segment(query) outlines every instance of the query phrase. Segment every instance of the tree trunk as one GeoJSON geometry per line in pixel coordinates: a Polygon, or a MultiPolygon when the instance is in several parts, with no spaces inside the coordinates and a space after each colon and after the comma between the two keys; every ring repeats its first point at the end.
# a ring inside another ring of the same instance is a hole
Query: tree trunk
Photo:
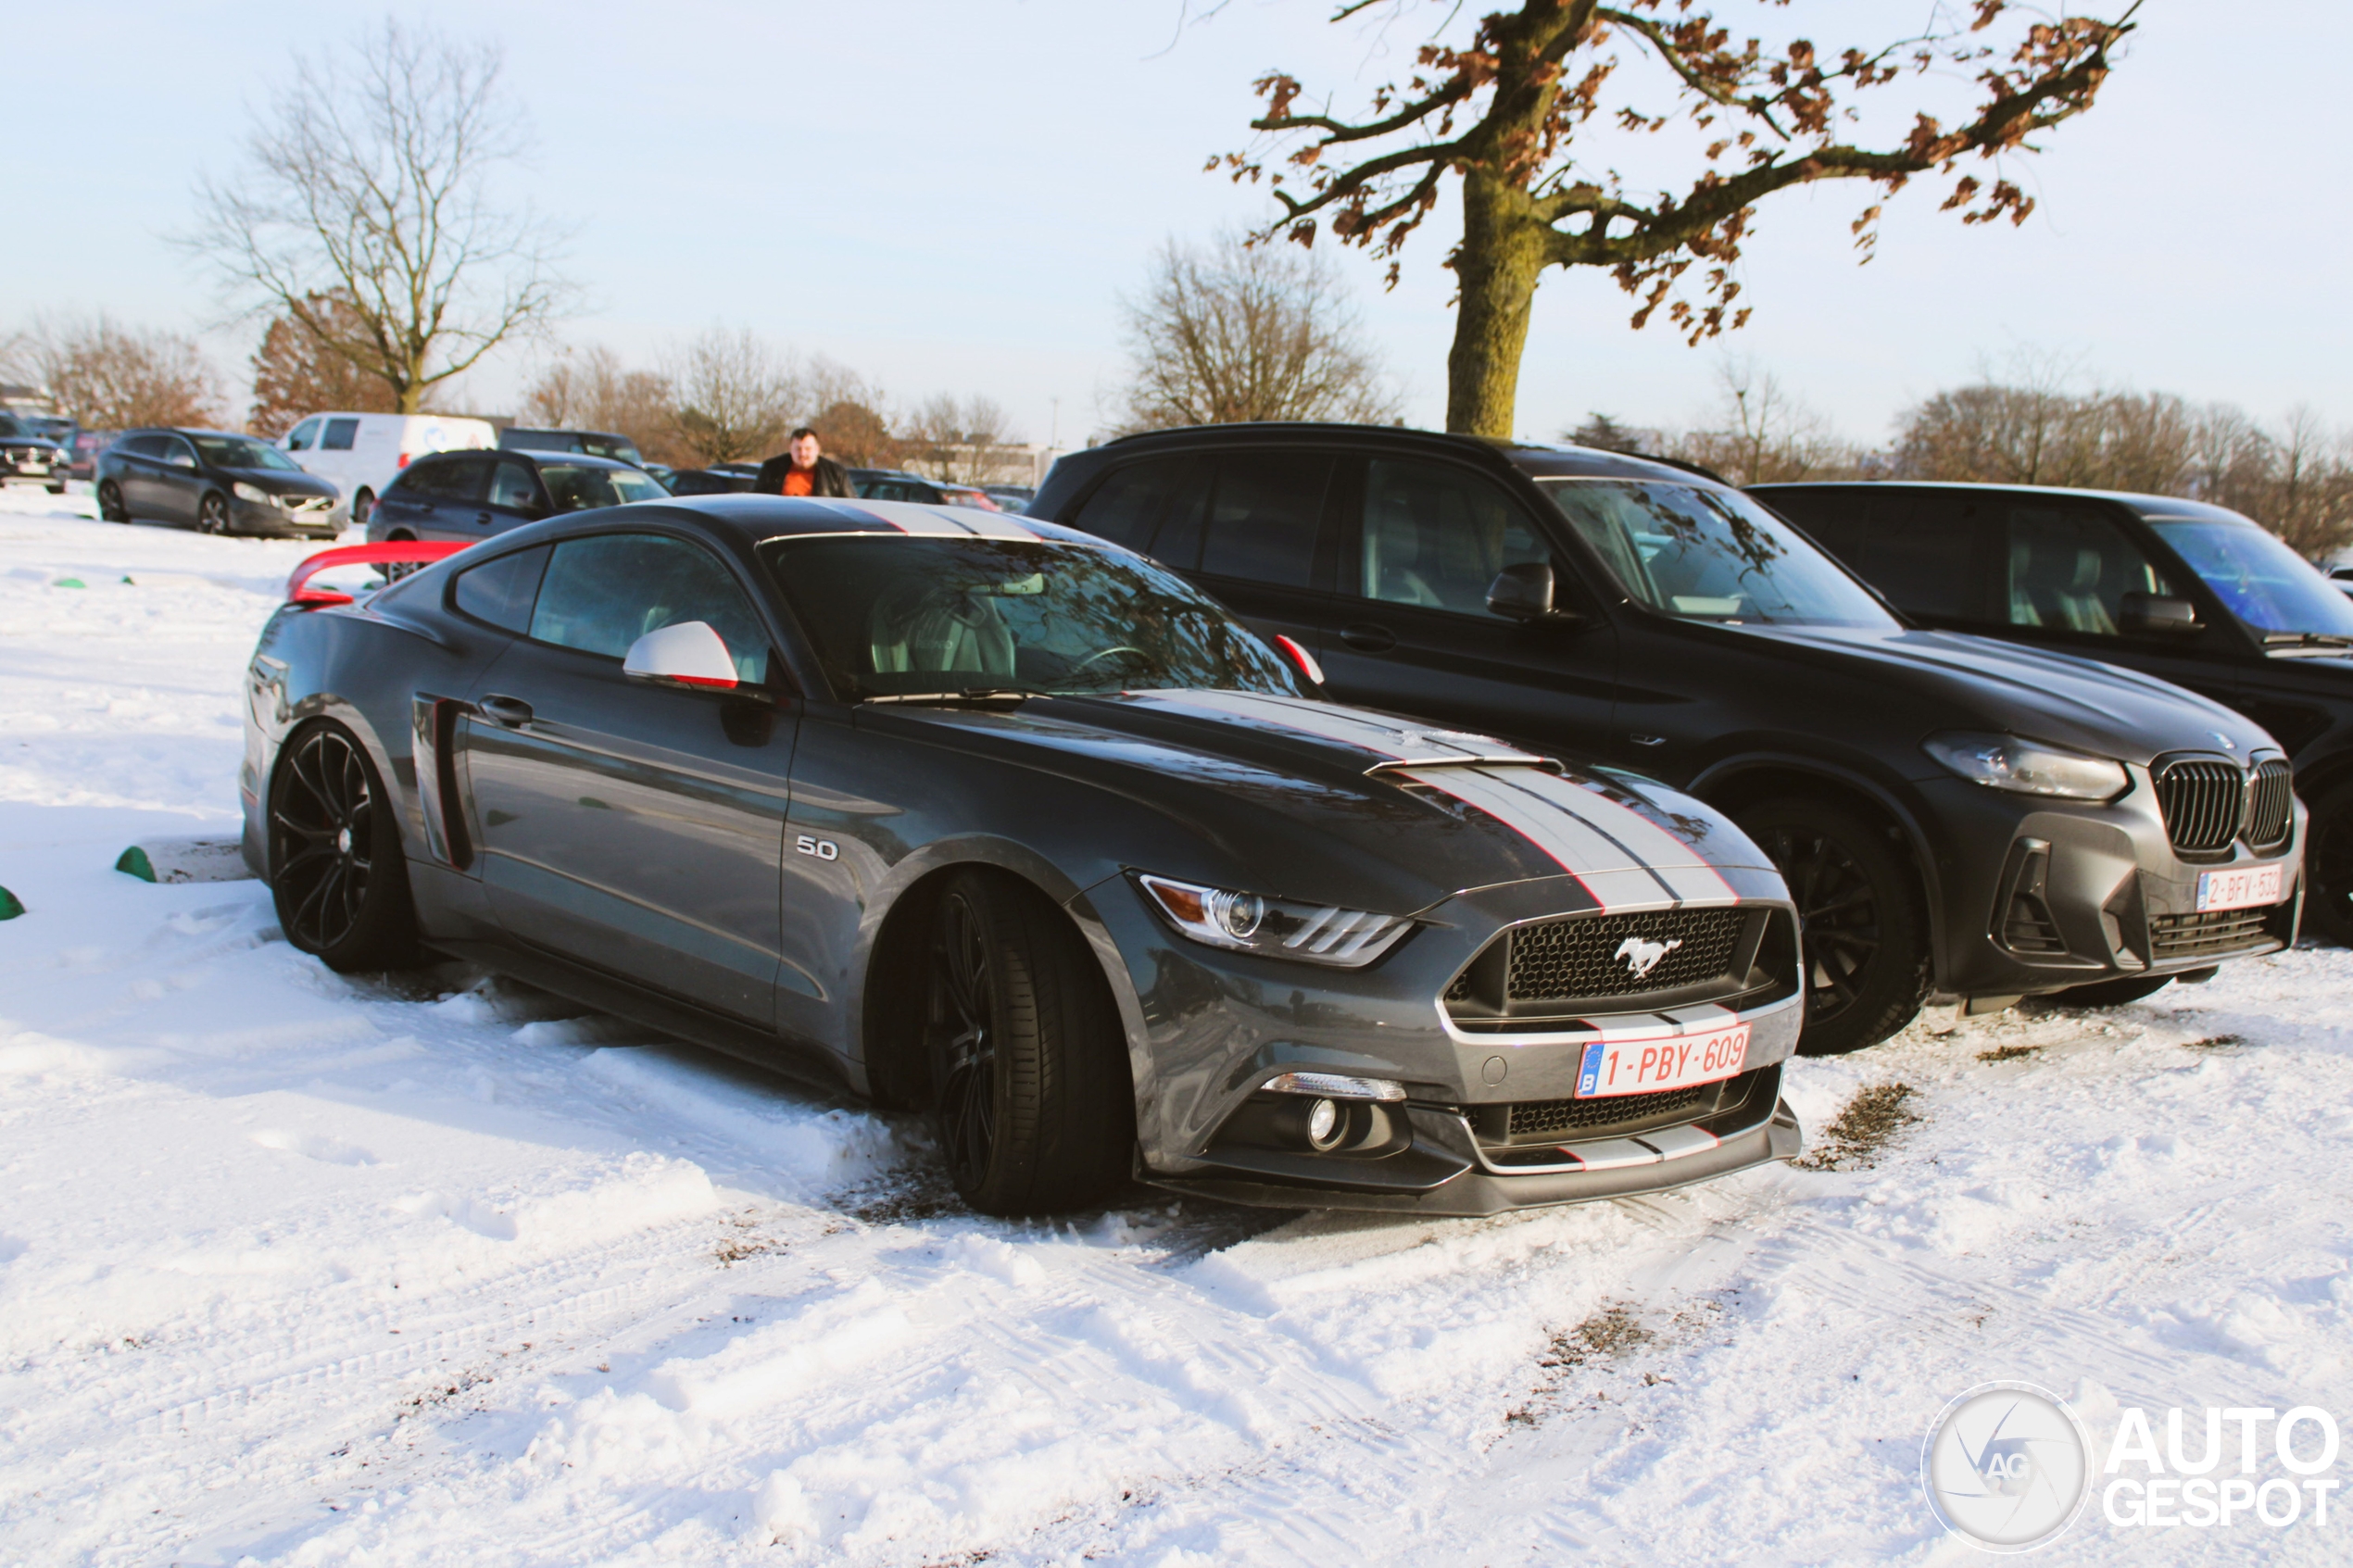
{"type": "Polygon", "coordinates": [[[1513,433],[1519,363],[1527,343],[1534,294],[1544,261],[1547,230],[1528,208],[1529,195],[1476,166],[1464,171],[1464,237],[1451,265],[1458,276],[1457,332],[1449,354],[1448,431],[1508,439],[1513,433]]]}

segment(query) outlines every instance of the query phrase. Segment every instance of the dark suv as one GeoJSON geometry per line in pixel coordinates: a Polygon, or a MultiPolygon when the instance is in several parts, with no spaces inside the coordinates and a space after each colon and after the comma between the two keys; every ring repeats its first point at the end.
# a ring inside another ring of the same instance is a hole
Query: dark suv
{"type": "Polygon", "coordinates": [[[463,450],[435,454],[412,461],[381,496],[368,521],[368,538],[375,542],[411,539],[475,542],[548,515],[668,497],[658,482],[633,465],[614,459],[542,450],[498,451],[463,450]]]}
{"type": "Polygon", "coordinates": [[[1811,1052],[1852,1050],[1894,1034],[1934,994],[1986,1010],[2032,994],[2116,1002],[2294,940],[2300,905],[2299,818],[2286,760],[2264,730],[2235,712],[2139,673],[1974,637],[1908,628],[1874,595],[1755,501],[1707,477],[1614,453],[1357,426],[1228,425],[1132,436],[1061,459],[1030,511],[1156,555],[1315,659],[1332,696],[1565,751],[1668,781],[1729,812],[1780,865],[1806,918],[1811,1052]]]}
{"type": "Polygon", "coordinates": [[[2128,666],[2198,692],[2254,718],[2284,745],[2313,818],[2306,856],[2313,928],[2337,943],[2353,945],[2353,601],[2273,534],[2236,511],[2173,497],[2021,487],[1870,483],[1759,486],[1752,493],[1791,519],[1921,625],[1960,630],[2128,666]]]}
{"type": "Polygon", "coordinates": [[[567,430],[529,429],[510,427],[499,433],[498,445],[501,450],[522,450],[578,454],[611,459],[642,469],[646,466],[632,438],[619,433],[567,430]]]}

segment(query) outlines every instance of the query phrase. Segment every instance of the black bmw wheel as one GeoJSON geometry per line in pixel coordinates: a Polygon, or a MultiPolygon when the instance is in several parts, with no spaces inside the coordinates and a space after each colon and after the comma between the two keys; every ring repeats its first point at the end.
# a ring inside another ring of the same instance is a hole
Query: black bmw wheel
{"type": "Polygon", "coordinates": [[[1919,895],[1911,870],[1888,844],[1885,830],[1832,804],[1805,799],[1767,802],[1740,815],[1740,823],[1781,872],[1802,921],[1807,1009],[1798,1050],[1810,1056],[1843,1054],[1869,1047],[1900,1031],[1917,1013],[1929,989],[1930,960],[1919,895]]]}
{"type": "Polygon", "coordinates": [[[132,521],[126,508],[119,486],[112,480],[101,482],[97,488],[97,501],[101,520],[109,521],[127,523],[132,521]]]}
{"type": "Polygon", "coordinates": [[[1000,1215],[1060,1211],[1093,1201],[1126,1175],[1133,1138],[1132,1092],[1118,1017],[1093,959],[1063,912],[1028,885],[1000,872],[960,872],[941,895],[931,947],[925,1027],[937,1135],[956,1190],[976,1210],[1000,1215]]]}
{"type": "Polygon", "coordinates": [[[200,504],[197,523],[198,531],[204,533],[217,535],[227,534],[230,525],[229,508],[225,497],[215,492],[205,495],[200,504]]]}
{"type": "Polygon", "coordinates": [[[2353,779],[2327,790],[2311,802],[2307,850],[2306,920],[2313,935],[2339,946],[2353,947],[2353,779]]]}
{"type": "Polygon", "coordinates": [[[395,813],[374,768],[352,734],[333,722],[320,722],[296,734],[283,751],[271,786],[269,818],[272,893],[282,929],[291,944],[341,972],[398,969],[418,960],[415,923],[395,813]]]}

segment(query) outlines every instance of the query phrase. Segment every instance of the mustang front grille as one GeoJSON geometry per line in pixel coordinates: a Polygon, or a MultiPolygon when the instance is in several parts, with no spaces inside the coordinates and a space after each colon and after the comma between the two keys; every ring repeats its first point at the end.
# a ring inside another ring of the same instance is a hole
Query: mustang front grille
{"type": "Polygon", "coordinates": [[[1509,1106],[1508,1133],[1514,1138],[1556,1135],[1640,1121],[1683,1111],[1695,1111],[1705,1103],[1717,1098],[1718,1086],[1714,1083],[1652,1094],[1594,1098],[1517,1102],[1509,1106]]]}
{"type": "Polygon", "coordinates": [[[1573,917],[1519,927],[1509,932],[1504,993],[1510,1001],[1552,1001],[1673,990],[1728,972],[1748,920],[1747,911],[1736,908],[1667,911],[1656,914],[1573,917]]]}
{"type": "Polygon", "coordinates": [[[2226,954],[2270,940],[2268,909],[2222,910],[2157,916],[2152,922],[2153,956],[2160,960],[2226,954]]]}

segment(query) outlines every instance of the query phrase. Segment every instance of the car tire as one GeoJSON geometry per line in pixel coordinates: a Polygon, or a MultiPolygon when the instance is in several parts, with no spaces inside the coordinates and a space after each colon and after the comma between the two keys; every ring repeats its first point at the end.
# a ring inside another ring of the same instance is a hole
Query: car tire
{"type": "Polygon", "coordinates": [[[364,529],[370,522],[376,500],[371,491],[362,489],[354,495],[350,509],[351,523],[364,529]]]}
{"type": "Polygon", "coordinates": [[[61,495],[67,493],[67,485],[63,481],[47,486],[48,493],[53,495],[61,495]]]}
{"type": "Polygon", "coordinates": [[[230,530],[230,513],[226,498],[217,492],[208,492],[200,502],[196,526],[200,533],[214,535],[226,535],[230,530]]]}
{"type": "Polygon", "coordinates": [[[2309,802],[2309,824],[2307,842],[2305,922],[2309,934],[2339,947],[2353,947],[2353,778],[2337,783],[2309,802]]]}
{"type": "Polygon", "coordinates": [[[2079,985],[2034,998],[2043,1004],[2079,1008],[2105,1008],[2125,1005],[2154,994],[2171,983],[2172,975],[2129,976],[2079,985]]]}
{"type": "Polygon", "coordinates": [[[1930,990],[1931,965],[1925,910],[1918,876],[1882,826],[1829,801],[1796,797],[1763,802],[1738,814],[1737,821],[1783,874],[1803,922],[1806,1017],[1797,1051],[1807,1056],[1842,1055],[1875,1045],[1900,1031],[1917,1015],[1930,990]]]}
{"type": "Polygon", "coordinates": [[[950,1178],[963,1200],[983,1212],[1003,1216],[1066,1211],[1101,1198],[1129,1174],[1134,1143],[1132,1090],[1121,1022],[1099,966],[1066,916],[1033,887],[1005,873],[977,869],[957,872],[940,894],[929,948],[925,1043],[930,1069],[934,1123],[950,1178]]]}
{"type": "Polygon", "coordinates": [[[111,480],[101,482],[96,493],[100,517],[102,521],[129,524],[132,520],[124,505],[119,486],[111,480]]]}
{"type": "MultiPolygon", "coordinates": [[[[379,572],[387,585],[422,570],[422,564],[414,562],[385,562],[379,565],[379,572]]],[[[415,542],[415,535],[399,532],[388,536],[383,543],[405,543],[415,542]]]]}
{"type": "Polygon", "coordinates": [[[347,728],[321,720],[296,732],[282,748],[269,797],[268,846],[272,894],[282,931],[291,945],[338,972],[371,972],[411,967],[422,960],[396,807],[364,747],[347,728]]]}

